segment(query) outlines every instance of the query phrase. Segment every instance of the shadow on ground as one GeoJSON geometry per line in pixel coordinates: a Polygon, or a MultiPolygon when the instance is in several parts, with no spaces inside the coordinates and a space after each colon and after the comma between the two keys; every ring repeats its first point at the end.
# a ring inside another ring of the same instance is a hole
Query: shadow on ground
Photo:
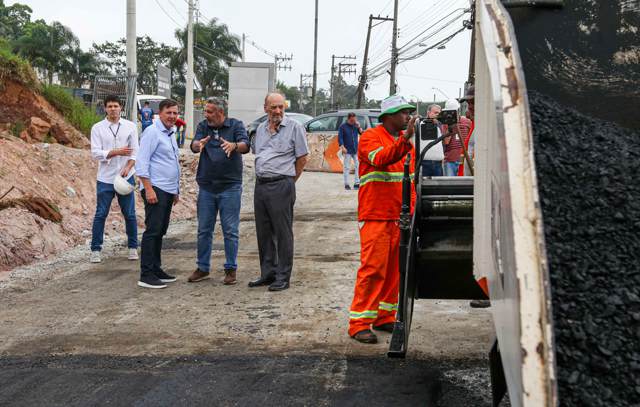
{"type": "Polygon", "coordinates": [[[43,405],[52,406],[123,405],[134,406],[343,406],[487,406],[487,402],[472,389],[466,388],[451,380],[447,371],[483,369],[482,362],[438,362],[423,360],[406,360],[375,358],[337,358],[296,356],[282,357],[216,357],[212,356],[168,358],[148,357],[112,357],[87,355],[78,356],[30,358],[5,358],[0,361],[0,382],[5,383],[0,389],[0,405],[7,406],[43,405]]]}

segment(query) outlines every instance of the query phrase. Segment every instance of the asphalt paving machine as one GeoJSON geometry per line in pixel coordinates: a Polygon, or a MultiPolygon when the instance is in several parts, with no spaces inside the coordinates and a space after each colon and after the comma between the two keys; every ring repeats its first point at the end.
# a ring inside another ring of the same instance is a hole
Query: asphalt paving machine
{"type": "MultiPolygon", "coordinates": [[[[400,269],[401,276],[398,314],[388,353],[390,357],[405,357],[410,344],[410,332],[414,301],[421,299],[485,299],[485,295],[476,282],[481,277],[487,278],[496,340],[489,352],[494,405],[498,405],[507,390],[512,406],[558,406],[553,327],[548,269],[533,150],[531,121],[527,95],[529,90],[539,91],[580,112],[630,128],[640,128],[640,115],[636,114],[640,77],[638,66],[640,59],[640,0],[475,0],[472,57],[475,89],[475,177],[417,177],[414,186],[405,176],[403,209],[400,224],[402,230],[400,269]],[[416,188],[416,206],[412,216],[407,205],[410,187],[416,188]]],[[[420,142],[431,145],[441,141],[424,128],[416,143],[416,151],[421,151],[420,142]]],[[[419,173],[421,160],[416,160],[415,174],[419,173]]]]}

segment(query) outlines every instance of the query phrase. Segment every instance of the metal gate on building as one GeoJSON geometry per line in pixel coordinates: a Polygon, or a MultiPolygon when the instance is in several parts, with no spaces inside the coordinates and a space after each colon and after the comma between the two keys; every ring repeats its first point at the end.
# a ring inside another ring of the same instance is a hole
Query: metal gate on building
{"type": "Polygon", "coordinates": [[[136,92],[136,85],[137,75],[121,75],[117,76],[105,75],[99,75],[95,77],[92,104],[97,114],[103,116],[105,113],[103,101],[107,95],[115,95],[120,99],[123,104],[122,114],[125,119],[135,121],[137,114],[137,107],[135,110],[130,107],[135,104],[136,92]]]}

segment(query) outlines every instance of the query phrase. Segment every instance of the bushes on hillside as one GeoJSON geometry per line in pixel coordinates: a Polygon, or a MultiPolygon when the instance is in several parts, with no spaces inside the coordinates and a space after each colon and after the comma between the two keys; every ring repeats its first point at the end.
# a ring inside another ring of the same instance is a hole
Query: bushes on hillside
{"type": "Polygon", "coordinates": [[[10,79],[19,82],[23,85],[35,91],[40,90],[40,84],[36,74],[28,62],[22,58],[12,53],[6,40],[1,38],[0,39],[0,87],[6,80],[10,79]]]}
{"type": "Polygon", "coordinates": [[[43,96],[57,109],[63,114],[66,120],[84,134],[88,136],[93,125],[102,119],[94,111],[87,107],[79,100],[75,98],[58,85],[44,85],[42,91],[43,96]]]}

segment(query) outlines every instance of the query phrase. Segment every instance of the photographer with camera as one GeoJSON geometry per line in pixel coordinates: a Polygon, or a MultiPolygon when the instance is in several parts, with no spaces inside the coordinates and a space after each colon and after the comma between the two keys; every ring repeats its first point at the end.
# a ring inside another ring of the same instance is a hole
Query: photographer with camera
{"type": "MultiPolygon", "coordinates": [[[[422,176],[424,177],[443,176],[443,171],[442,162],[445,157],[444,154],[444,149],[442,143],[439,143],[434,146],[426,153],[422,162],[422,176]]],[[[439,138],[442,133],[443,129],[442,124],[437,119],[441,112],[441,107],[436,104],[431,104],[427,110],[427,116],[424,120],[432,120],[435,125],[436,123],[439,138]]],[[[425,143],[423,149],[425,148],[427,143],[425,143]]]]}
{"type": "MultiPolygon", "coordinates": [[[[443,139],[444,147],[444,176],[457,176],[460,164],[464,162],[463,145],[462,145],[459,122],[456,114],[455,124],[448,125],[446,131],[447,136],[443,139]]],[[[459,104],[455,101],[447,101],[445,104],[445,112],[453,111],[458,112],[459,104]]]]}

